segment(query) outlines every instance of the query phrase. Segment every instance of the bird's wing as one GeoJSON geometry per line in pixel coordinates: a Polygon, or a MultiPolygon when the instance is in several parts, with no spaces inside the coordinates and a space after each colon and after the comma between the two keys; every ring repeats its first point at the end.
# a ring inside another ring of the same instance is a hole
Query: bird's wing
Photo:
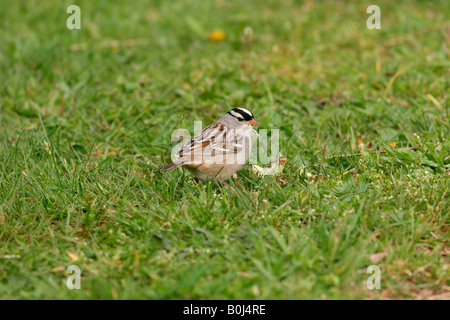
{"type": "Polygon", "coordinates": [[[225,125],[220,123],[214,123],[204,129],[181,148],[177,155],[180,161],[184,164],[192,163],[195,159],[199,160],[203,156],[214,156],[228,154],[235,154],[240,152],[246,145],[245,136],[237,133],[225,125]]]}

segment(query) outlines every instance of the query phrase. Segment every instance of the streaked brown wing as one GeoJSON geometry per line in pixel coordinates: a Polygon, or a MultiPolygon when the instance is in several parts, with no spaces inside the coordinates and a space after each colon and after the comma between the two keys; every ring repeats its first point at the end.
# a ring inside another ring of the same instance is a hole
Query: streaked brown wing
{"type": "Polygon", "coordinates": [[[238,134],[233,130],[223,124],[218,123],[214,123],[202,130],[202,132],[193,137],[193,138],[180,149],[178,155],[183,163],[190,163],[195,155],[209,155],[213,156],[218,153],[227,154],[240,152],[245,146],[245,139],[242,135],[238,134]]]}

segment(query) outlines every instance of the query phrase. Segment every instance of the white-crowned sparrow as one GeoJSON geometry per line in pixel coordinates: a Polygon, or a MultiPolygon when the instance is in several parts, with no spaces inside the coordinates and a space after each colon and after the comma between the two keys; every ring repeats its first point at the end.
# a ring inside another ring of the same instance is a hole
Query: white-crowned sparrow
{"type": "Polygon", "coordinates": [[[243,167],[249,157],[251,149],[251,137],[252,127],[258,125],[251,112],[244,108],[234,108],[224,115],[218,120],[205,128],[198,134],[193,137],[188,143],[184,144],[176,154],[176,160],[173,162],[155,171],[160,172],[167,171],[182,166],[189,170],[200,180],[216,179],[221,182],[228,178],[243,167]]]}

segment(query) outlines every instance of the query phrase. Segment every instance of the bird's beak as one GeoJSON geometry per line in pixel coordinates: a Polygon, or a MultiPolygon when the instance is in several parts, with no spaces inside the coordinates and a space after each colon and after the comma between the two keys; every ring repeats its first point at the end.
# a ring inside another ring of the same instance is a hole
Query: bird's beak
{"type": "Polygon", "coordinates": [[[253,119],[249,121],[248,120],[247,124],[253,126],[257,126],[260,124],[254,119],[253,119]]]}

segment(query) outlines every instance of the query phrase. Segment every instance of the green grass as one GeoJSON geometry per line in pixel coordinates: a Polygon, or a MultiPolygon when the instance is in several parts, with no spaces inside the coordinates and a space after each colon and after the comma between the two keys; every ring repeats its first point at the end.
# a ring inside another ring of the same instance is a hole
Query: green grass
{"type": "Polygon", "coordinates": [[[450,152],[449,97],[450,39],[442,32],[450,12],[449,1],[353,1],[344,5],[335,1],[208,1],[177,1],[103,2],[75,1],[81,7],[82,30],[66,29],[68,1],[7,1],[0,13],[0,299],[247,299],[424,298],[449,297],[449,188],[450,152]],[[245,106],[254,112],[261,128],[280,129],[281,152],[288,160],[282,175],[260,178],[246,167],[228,189],[209,183],[194,184],[191,174],[179,169],[159,175],[154,170],[169,161],[171,132],[177,128],[193,129],[193,120],[212,122],[233,106],[245,106]],[[386,257],[376,264],[381,268],[381,290],[368,290],[365,284],[371,255],[388,249],[386,257]],[[381,6],[381,30],[366,29],[366,8],[370,3],[381,6]],[[82,268],[81,290],[66,289],[67,267],[74,263],[82,268]],[[214,44],[206,35],[216,29],[224,29],[226,40],[214,44]],[[245,27],[252,27],[252,34],[242,35],[245,27]],[[361,156],[330,157],[361,152],[361,156]]]}

